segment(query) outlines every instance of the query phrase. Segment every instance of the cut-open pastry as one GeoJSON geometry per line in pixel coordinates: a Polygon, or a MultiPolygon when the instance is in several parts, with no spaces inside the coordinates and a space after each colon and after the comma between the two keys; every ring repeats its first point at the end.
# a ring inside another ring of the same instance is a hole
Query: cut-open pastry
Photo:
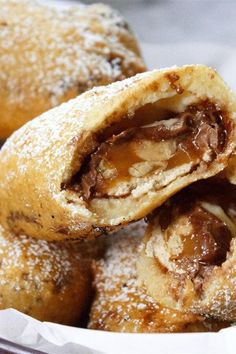
{"type": "Polygon", "coordinates": [[[234,96],[214,70],[203,66],[184,66],[139,74],[132,78],[104,87],[96,88],[65,104],[46,113],[24,126],[7,141],[0,152],[1,173],[0,178],[0,201],[1,209],[0,218],[4,225],[17,233],[22,230],[28,234],[37,237],[40,230],[40,236],[52,239],[60,239],[72,237],[87,237],[143,217],[179,190],[197,180],[204,179],[216,174],[226,167],[230,156],[235,147],[235,122],[236,102],[234,96]]]}
{"type": "Polygon", "coordinates": [[[147,287],[148,293],[163,305],[174,309],[190,311],[207,316],[211,316],[223,320],[236,320],[236,192],[236,186],[221,180],[209,180],[191,185],[173,197],[157,210],[151,218],[145,237],[142,254],[138,262],[138,273],[140,281],[147,287]]]}
{"type": "MultiPolygon", "coordinates": [[[[229,324],[229,323],[207,320],[202,316],[171,309],[161,306],[152,296],[148,295],[145,288],[139,286],[137,281],[136,262],[139,256],[139,246],[142,241],[144,230],[144,225],[137,223],[117,232],[107,239],[107,250],[102,260],[95,262],[94,267],[94,274],[95,298],[91,308],[89,326],[89,328],[103,330],[119,332],[185,332],[208,331],[216,331],[229,324]]],[[[148,270],[145,277],[149,278],[148,270]]]]}
{"type": "Polygon", "coordinates": [[[145,70],[145,68],[136,39],[124,18],[115,10],[103,4],[86,5],[81,4],[65,9],[58,9],[44,1],[44,5],[34,0],[0,0],[0,135],[0,139],[7,137],[26,122],[52,107],[68,100],[95,86],[103,85],[129,77],[145,70]]]}
{"type": "Polygon", "coordinates": [[[46,321],[55,322],[68,325],[77,325],[86,311],[91,300],[92,290],[91,263],[92,259],[98,257],[100,252],[100,245],[98,249],[93,241],[81,243],[69,242],[65,244],[61,242],[48,242],[44,240],[38,240],[28,237],[23,234],[16,236],[7,232],[0,226],[0,285],[1,289],[0,304],[0,309],[13,308],[42,321],[46,321]]]}

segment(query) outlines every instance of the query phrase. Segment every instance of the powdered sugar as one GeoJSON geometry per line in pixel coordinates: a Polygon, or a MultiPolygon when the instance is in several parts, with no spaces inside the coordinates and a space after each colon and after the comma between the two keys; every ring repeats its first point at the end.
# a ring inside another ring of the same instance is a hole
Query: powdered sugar
{"type": "Polygon", "coordinates": [[[27,293],[31,293],[32,287],[36,287],[40,292],[47,283],[58,284],[63,283],[63,279],[67,279],[73,269],[75,263],[75,259],[81,259],[81,254],[69,244],[64,244],[53,242],[50,243],[43,240],[37,240],[21,235],[15,236],[5,233],[1,226],[0,228],[0,260],[1,264],[0,273],[0,285],[7,285],[14,288],[15,291],[23,290],[27,293]]]}
{"type": "Polygon", "coordinates": [[[143,288],[138,284],[136,270],[136,263],[139,253],[139,246],[145,230],[145,225],[143,221],[129,226],[108,237],[108,248],[103,260],[97,262],[94,268],[96,295],[92,308],[90,319],[90,328],[101,329],[110,331],[127,332],[163,332],[205,330],[212,329],[211,324],[204,322],[200,324],[196,322],[199,318],[197,316],[185,314],[161,307],[152,297],[148,295],[145,288],[143,288]],[[189,325],[194,321],[193,326],[189,325]]]}
{"type": "Polygon", "coordinates": [[[50,105],[54,106],[61,102],[61,97],[70,89],[74,89],[74,96],[94,86],[111,82],[124,78],[144,69],[143,62],[137,55],[138,50],[133,36],[124,20],[117,12],[102,4],[89,6],[79,5],[67,10],[61,10],[41,5],[34,1],[0,0],[0,64],[1,68],[0,77],[0,87],[9,94],[9,103],[17,103],[23,105],[31,98],[39,95],[50,101],[50,105]]]}

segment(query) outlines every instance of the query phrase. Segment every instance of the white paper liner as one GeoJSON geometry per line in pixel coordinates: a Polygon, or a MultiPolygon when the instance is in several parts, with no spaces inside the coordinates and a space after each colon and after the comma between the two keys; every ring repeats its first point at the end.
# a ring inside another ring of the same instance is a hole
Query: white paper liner
{"type": "Polygon", "coordinates": [[[231,327],[224,329],[217,333],[195,333],[173,334],[134,334],[116,333],[101,331],[76,328],[38,321],[15,310],[10,309],[0,311],[0,337],[16,343],[22,345],[42,351],[46,353],[55,354],[121,354],[152,354],[156,353],[165,354],[194,354],[203,353],[208,354],[235,353],[235,345],[236,327],[231,327]]]}

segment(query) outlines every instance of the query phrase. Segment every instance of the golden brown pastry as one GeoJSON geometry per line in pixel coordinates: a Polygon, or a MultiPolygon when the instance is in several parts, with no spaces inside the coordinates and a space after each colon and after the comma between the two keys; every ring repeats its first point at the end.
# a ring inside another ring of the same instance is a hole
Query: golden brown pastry
{"type": "Polygon", "coordinates": [[[52,107],[70,99],[95,86],[107,84],[144,71],[145,67],[136,41],[125,20],[114,10],[105,5],[99,4],[90,6],[78,5],[66,10],[60,10],[40,4],[32,0],[0,0],[0,129],[0,139],[5,138],[26,122],[52,107]]]}
{"type": "MultiPolygon", "coordinates": [[[[94,274],[95,298],[91,308],[90,317],[89,328],[103,330],[119,332],[185,332],[208,331],[216,331],[227,325],[227,323],[208,320],[204,320],[202,316],[184,313],[176,310],[172,310],[161,306],[152,297],[147,294],[146,290],[138,285],[136,270],[136,261],[138,257],[138,246],[140,245],[144,231],[144,226],[140,224],[131,225],[124,230],[118,232],[114,235],[110,236],[107,242],[107,250],[103,260],[94,263],[94,274]]],[[[146,269],[146,277],[150,277],[146,269]]]]}
{"type": "Polygon", "coordinates": [[[235,148],[235,122],[236,102],[234,96],[214,70],[206,67],[194,65],[149,72],[104,87],[96,88],[71,101],[51,110],[27,124],[15,133],[4,145],[0,153],[1,174],[0,179],[0,220],[5,227],[16,233],[23,231],[28,235],[49,239],[59,239],[85,237],[101,233],[145,216],[179,190],[193,182],[216,174],[226,167],[230,156],[235,148]]]}
{"type": "Polygon", "coordinates": [[[139,279],[147,288],[148,293],[163,305],[181,311],[185,310],[202,315],[214,317],[220,320],[236,321],[236,315],[236,186],[223,181],[207,181],[194,184],[173,197],[157,210],[151,218],[145,237],[142,254],[138,262],[138,273],[139,279]]]}
{"type": "Polygon", "coordinates": [[[41,240],[37,240],[21,235],[15,236],[6,232],[0,226],[0,287],[1,291],[0,302],[0,309],[13,308],[25,313],[42,321],[48,321],[71,325],[76,325],[87,308],[91,299],[91,258],[96,256],[95,245],[84,245],[69,242],[65,243],[48,242],[41,240]]]}

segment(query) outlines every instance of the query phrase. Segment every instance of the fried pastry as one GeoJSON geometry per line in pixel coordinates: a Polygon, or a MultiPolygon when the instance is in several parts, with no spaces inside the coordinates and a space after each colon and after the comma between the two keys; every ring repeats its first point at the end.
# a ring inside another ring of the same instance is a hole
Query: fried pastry
{"type": "Polygon", "coordinates": [[[87,308],[91,299],[91,258],[96,256],[94,244],[90,245],[81,245],[74,243],[59,243],[33,239],[23,235],[15,236],[6,232],[0,226],[0,284],[1,290],[0,305],[0,309],[13,308],[42,321],[46,321],[55,322],[68,325],[76,325],[87,308]]]}
{"type": "Polygon", "coordinates": [[[0,139],[5,138],[26,122],[47,110],[95,86],[107,84],[133,75],[144,70],[145,66],[141,57],[137,42],[126,21],[121,17],[119,13],[105,5],[99,4],[90,6],[78,5],[68,9],[59,10],[50,6],[43,5],[33,0],[0,0],[0,135],[0,139]]]}
{"type": "MultiPolygon", "coordinates": [[[[94,274],[95,298],[91,308],[90,317],[89,328],[103,330],[119,332],[186,332],[209,331],[217,331],[229,323],[206,320],[201,316],[186,313],[162,307],[154,298],[148,295],[145,289],[139,286],[137,280],[136,263],[138,256],[138,248],[142,240],[144,232],[144,226],[140,224],[128,226],[125,230],[119,231],[114,235],[110,236],[107,242],[107,250],[103,260],[94,263],[94,274]]],[[[146,272],[146,277],[149,277],[148,268],[146,272]]]]}
{"type": "Polygon", "coordinates": [[[28,235],[52,240],[56,239],[81,238],[99,234],[144,217],[179,190],[195,181],[215,175],[227,166],[228,160],[235,148],[235,122],[236,102],[234,96],[214,70],[206,67],[193,65],[143,73],[128,79],[103,87],[96,88],[71,101],[51,110],[27,124],[15,133],[4,145],[0,153],[1,174],[0,179],[0,219],[4,226],[17,234],[22,231],[28,235]]]}
{"type": "Polygon", "coordinates": [[[149,294],[164,306],[181,311],[185,310],[223,320],[236,321],[236,315],[236,186],[220,180],[195,183],[173,197],[157,210],[150,219],[144,242],[142,254],[138,262],[138,276],[141,283],[145,285],[149,294]]]}

